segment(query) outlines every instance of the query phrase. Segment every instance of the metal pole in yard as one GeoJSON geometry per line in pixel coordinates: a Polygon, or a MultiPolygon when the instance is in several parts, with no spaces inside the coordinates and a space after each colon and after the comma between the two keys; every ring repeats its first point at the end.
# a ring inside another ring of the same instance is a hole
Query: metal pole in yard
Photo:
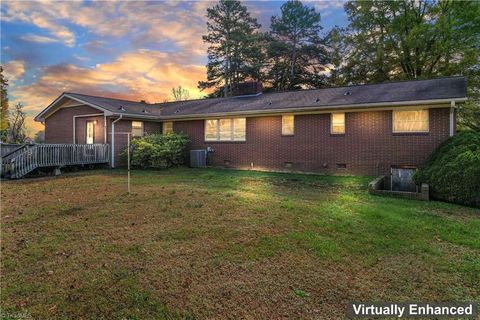
{"type": "Polygon", "coordinates": [[[127,153],[127,157],[128,175],[128,192],[129,196],[131,194],[130,181],[130,133],[127,133],[127,140],[128,140],[127,145],[127,149],[128,149],[127,153]]]}

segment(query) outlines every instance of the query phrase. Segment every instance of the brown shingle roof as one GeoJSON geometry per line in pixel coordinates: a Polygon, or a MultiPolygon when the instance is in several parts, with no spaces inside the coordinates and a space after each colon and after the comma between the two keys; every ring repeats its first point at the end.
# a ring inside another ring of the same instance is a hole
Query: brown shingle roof
{"type": "Polygon", "coordinates": [[[66,94],[111,111],[116,114],[124,113],[165,117],[177,117],[202,116],[211,114],[230,113],[267,112],[271,110],[277,112],[282,110],[301,109],[330,109],[340,106],[348,106],[353,109],[356,104],[360,106],[373,103],[387,103],[414,101],[461,98],[466,98],[466,77],[448,77],[425,80],[403,81],[329,88],[286,92],[261,94],[256,96],[246,96],[193,100],[152,104],[71,93],[66,94]]]}

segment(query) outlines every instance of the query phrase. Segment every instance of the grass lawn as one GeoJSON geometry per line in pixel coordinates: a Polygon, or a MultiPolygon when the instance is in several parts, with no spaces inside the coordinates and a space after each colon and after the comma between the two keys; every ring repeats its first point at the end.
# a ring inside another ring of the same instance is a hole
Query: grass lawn
{"type": "Polygon", "coordinates": [[[133,196],[125,195],[125,171],[88,171],[57,178],[45,178],[2,183],[1,286],[2,319],[22,312],[36,319],[131,319],[322,318],[343,319],[348,301],[446,301],[451,300],[480,301],[480,211],[476,209],[438,202],[424,202],[372,196],[365,191],[369,178],[296,175],[208,169],[174,169],[165,171],[133,171],[133,196]]]}

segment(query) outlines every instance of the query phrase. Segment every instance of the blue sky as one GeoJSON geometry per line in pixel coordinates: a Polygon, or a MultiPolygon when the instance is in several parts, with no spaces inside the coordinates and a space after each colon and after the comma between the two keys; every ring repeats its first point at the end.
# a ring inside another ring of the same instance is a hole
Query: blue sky
{"type": "MultiPolygon", "coordinates": [[[[9,96],[11,103],[22,102],[28,115],[27,124],[30,136],[43,126],[33,122],[33,117],[64,91],[84,93],[138,100],[145,99],[149,102],[159,102],[169,98],[171,88],[180,85],[190,90],[192,98],[202,95],[196,87],[198,80],[205,80],[206,47],[201,38],[206,30],[206,8],[213,6],[214,1],[179,1],[119,2],[61,1],[47,2],[25,1],[1,1],[1,63],[9,80],[9,96]]],[[[336,25],[345,26],[347,22],[342,1],[305,1],[308,5],[314,7],[321,15],[325,33],[336,25]]],[[[270,17],[280,13],[281,1],[244,1],[252,16],[256,17],[264,30],[268,30],[270,17]]]]}

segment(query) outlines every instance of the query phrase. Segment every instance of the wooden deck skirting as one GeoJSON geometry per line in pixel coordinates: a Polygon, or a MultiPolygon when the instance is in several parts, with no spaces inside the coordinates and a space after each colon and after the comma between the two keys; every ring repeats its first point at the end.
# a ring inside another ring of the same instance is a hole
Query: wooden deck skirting
{"type": "Polygon", "coordinates": [[[16,179],[20,178],[37,168],[46,167],[60,167],[72,165],[97,164],[109,162],[109,144],[38,144],[36,145],[27,145],[2,159],[2,174],[11,178],[16,179]]]}

